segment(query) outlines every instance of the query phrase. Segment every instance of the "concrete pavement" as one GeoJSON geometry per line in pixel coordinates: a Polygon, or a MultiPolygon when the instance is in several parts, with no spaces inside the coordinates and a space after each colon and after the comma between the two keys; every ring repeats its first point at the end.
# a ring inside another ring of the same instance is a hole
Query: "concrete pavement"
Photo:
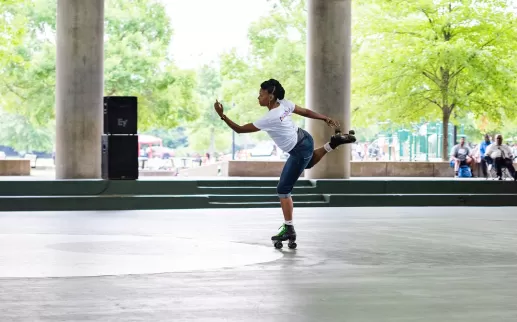
{"type": "Polygon", "coordinates": [[[295,210],[295,226],[299,236],[297,250],[275,250],[269,240],[283,220],[278,209],[63,212],[32,212],[0,213],[0,321],[353,321],[517,321],[517,208],[423,208],[303,208],[295,210]]]}

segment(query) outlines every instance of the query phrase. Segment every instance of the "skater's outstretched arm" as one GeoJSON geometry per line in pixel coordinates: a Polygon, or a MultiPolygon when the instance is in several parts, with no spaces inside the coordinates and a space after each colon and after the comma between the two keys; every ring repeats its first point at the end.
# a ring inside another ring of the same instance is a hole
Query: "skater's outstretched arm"
{"type": "Polygon", "coordinates": [[[246,124],[242,126],[241,126],[237,124],[231,120],[225,115],[224,114],[224,110],[223,105],[216,100],[214,107],[216,111],[222,120],[224,120],[227,125],[233,130],[237,133],[241,134],[242,133],[251,133],[259,131],[261,131],[251,123],[246,124]]]}
{"type": "Polygon", "coordinates": [[[300,115],[304,117],[313,119],[322,120],[326,122],[328,126],[339,128],[340,126],[338,122],[325,115],[315,112],[309,109],[304,108],[297,105],[296,105],[294,110],[293,113],[300,115]]]}

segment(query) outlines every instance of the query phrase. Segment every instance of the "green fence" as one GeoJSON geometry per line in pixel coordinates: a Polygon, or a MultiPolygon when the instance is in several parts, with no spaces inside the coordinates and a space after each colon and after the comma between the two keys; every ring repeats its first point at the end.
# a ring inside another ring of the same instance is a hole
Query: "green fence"
{"type": "MultiPolygon", "coordinates": [[[[383,138],[389,147],[388,151],[387,160],[393,161],[395,160],[428,161],[431,159],[442,159],[443,141],[443,122],[437,121],[435,122],[420,122],[411,125],[411,128],[392,127],[390,122],[380,123],[386,128],[378,134],[378,139],[383,138]]],[[[448,135],[449,149],[453,147],[454,129],[454,124],[448,123],[448,135]]],[[[464,136],[464,125],[458,126],[458,136],[464,136]]]]}

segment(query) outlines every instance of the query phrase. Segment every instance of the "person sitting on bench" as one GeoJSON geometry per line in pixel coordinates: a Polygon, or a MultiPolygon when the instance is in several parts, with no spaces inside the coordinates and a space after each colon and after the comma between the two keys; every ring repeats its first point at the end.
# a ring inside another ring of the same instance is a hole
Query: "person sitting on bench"
{"type": "Polygon", "coordinates": [[[496,173],[498,180],[503,180],[502,175],[502,169],[507,168],[511,176],[517,181],[516,171],[513,165],[513,161],[514,157],[511,148],[507,145],[502,143],[503,141],[503,137],[500,133],[496,137],[496,142],[488,146],[486,150],[485,157],[487,164],[491,164],[495,167],[496,173]]]}
{"type": "Polygon", "coordinates": [[[466,165],[470,167],[470,166],[473,161],[472,156],[471,157],[472,152],[470,148],[466,145],[464,136],[460,138],[460,143],[454,146],[451,152],[451,158],[454,162],[455,177],[458,177],[459,168],[466,165]]]}

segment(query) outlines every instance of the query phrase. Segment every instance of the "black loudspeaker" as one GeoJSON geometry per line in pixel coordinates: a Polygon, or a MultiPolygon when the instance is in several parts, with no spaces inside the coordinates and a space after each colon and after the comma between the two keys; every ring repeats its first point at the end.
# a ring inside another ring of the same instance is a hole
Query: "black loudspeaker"
{"type": "Polygon", "coordinates": [[[134,180],[138,179],[139,172],[138,167],[138,136],[119,135],[102,135],[102,179],[129,180],[134,180]]]}
{"type": "Polygon", "coordinates": [[[137,97],[127,96],[109,96],[104,98],[104,130],[103,134],[124,134],[137,135],[137,130],[138,115],[137,112],[137,97]]]}

